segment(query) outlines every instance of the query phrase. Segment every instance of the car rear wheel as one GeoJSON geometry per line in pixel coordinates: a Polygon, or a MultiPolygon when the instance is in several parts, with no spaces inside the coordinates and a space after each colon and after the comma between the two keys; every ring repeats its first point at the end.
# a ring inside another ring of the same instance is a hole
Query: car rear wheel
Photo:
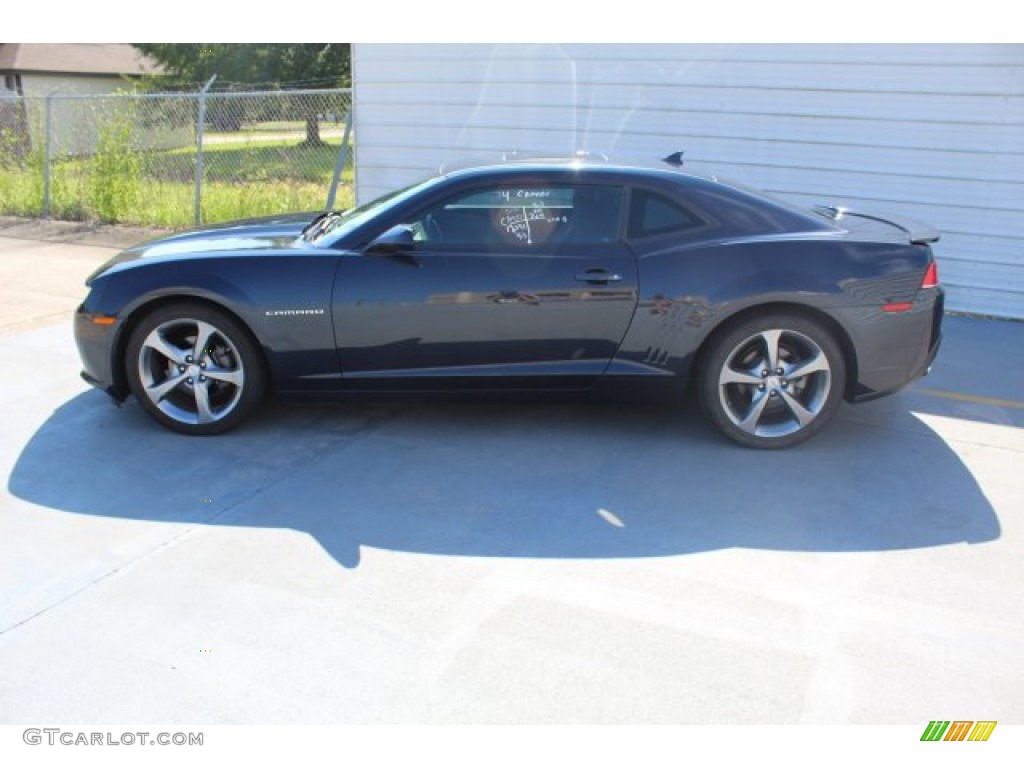
{"type": "Polygon", "coordinates": [[[158,422],[171,430],[192,435],[206,435],[224,432],[234,427],[254,410],[262,400],[266,378],[258,351],[247,330],[227,314],[202,304],[180,304],[161,308],[144,318],[134,330],[127,345],[125,365],[130,388],[142,407],[158,422]]]}
{"type": "Polygon", "coordinates": [[[786,448],[808,439],[824,426],[839,406],[846,379],[846,369],[842,352],[835,338],[819,323],[799,315],[774,313],[748,319],[727,330],[714,340],[700,372],[699,390],[702,407],[709,418],[726,436],[743,445],[760,448],[786,448]]]}

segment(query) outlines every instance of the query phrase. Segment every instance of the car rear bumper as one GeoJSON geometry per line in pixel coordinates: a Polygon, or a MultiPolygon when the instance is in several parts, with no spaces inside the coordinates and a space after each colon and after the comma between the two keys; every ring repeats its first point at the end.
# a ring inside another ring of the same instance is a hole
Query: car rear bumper
{"type": "Polygon", "coordinates": [[[927,374],[937,355],[941,344],[941,326],[944,309],[944,293],[941,288],[921,290],[910,309],[904,312],[887,313],[879,308],[862,308],[851,310],[845,319],[854,345],[856,358],[856,374],[847,395],[849,402],[863,402],[894,393],[927,374]]]}

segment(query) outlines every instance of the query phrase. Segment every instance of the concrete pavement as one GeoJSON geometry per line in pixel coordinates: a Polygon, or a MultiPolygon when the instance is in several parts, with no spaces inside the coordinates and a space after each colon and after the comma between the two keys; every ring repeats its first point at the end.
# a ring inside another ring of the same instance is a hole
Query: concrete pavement
{"type": "Polygon", "coordinates": [[[116,227],[74,222],[43,221],[0,216],[0,338],[33,328],[68,320],[84,294],[84,281],[90,273],[119,250],[145,239],[158,235],[161,231],[129,227],[116,227]]]}
{"type": "Polygon", "coordinates": [[[114,249],[0,237],[0,305],[19,307],[11,319],[3,314],[0,465],[7,479],[0,510],[0,723],[586,722],[595,723],[925,723],[938,716],[1024,722],[1024,504],[1019,486],[1024,454],[1024,324],[950,317],[935,374],[905,394],[841,410],[835,423],[813,441],[789,452],[759,453],[728,445],[691,409],[639,405],[475,402],[272,406],[245,428],[215,439],[193,440],[158,429],[132,401],[119,411],[82,383],[67,318],[84,291],[80,279],[114,249]]]}

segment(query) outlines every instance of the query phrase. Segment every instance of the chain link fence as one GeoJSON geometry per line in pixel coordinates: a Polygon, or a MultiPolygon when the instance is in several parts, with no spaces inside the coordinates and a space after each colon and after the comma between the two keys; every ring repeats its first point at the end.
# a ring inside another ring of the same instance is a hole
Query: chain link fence
{"type": "Polygon", "coordinates": [[[0,213],[7,214],[173,227],[279,213],[346,207],[352,204],[351,90],[326,90],[253,92],[27,96],[0,97],[0,213]]]}

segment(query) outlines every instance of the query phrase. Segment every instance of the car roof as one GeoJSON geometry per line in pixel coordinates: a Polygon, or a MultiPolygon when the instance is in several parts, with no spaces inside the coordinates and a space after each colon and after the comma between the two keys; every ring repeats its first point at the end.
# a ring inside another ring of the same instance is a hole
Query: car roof
{"type": "Polygon", "coordinates": [[[602,183],[632,183],[641,179],[725,194],[740,200],[757,200],[758,204],[778,210],[782,209],[802,220],[804,227],[811,225],[815,229],[837,229],[834,225],[824,223],[820,217],[789,201],[728,178],[686,170],[665,161],[615,162],[604,156],[585,153],[568,156],[549,156],[514,153],[499,160],[472,160],[441,168],[439,178],[458,180],[484,179],[512,175],[524,175],[571,171],[592,174],[595,182],[602,183]]]}
{"type": "Polygon", "coordinates": [[[516,152],[506,154],[500,160],[477,158],[444,165],[438,170],[441,176],[452,177],[500,171],[511,172],[537,172],[555,170],[589,170],[658,176],[671,179],[689,178],[707,182],[719,182],[718,178],[712,175],[694,172],[670,165],[666,162],[656,160],[633,162],[614,161],[601,154],[585,153],[563,156],[516,152]]]}

